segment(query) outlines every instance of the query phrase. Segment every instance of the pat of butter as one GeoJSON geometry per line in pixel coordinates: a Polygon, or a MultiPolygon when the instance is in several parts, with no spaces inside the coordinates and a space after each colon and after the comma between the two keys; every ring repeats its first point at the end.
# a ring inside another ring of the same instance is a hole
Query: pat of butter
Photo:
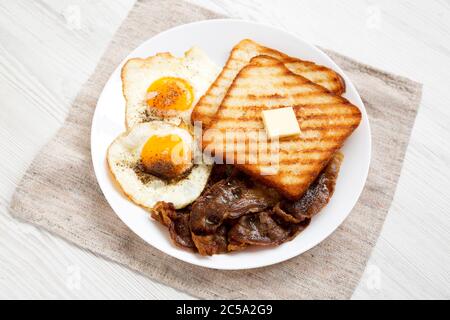
{"type": "Polygon", "coordinates": [[[271,109],[262,111],[262,116],[266,132],[270,139],[287,137],[300,134],[300,128],[294,111],[292,107],[284,107],[286,108],[271,109]]]}

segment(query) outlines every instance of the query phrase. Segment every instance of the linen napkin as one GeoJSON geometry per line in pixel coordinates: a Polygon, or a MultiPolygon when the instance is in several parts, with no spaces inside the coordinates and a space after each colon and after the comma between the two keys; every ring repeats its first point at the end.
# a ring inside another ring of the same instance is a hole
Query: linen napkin
{"type": "Polygon", "coordinates": [[[363,99],[369,115],[373,139],[372,162],[366,186],[357,204],[345,222],[330,236],[319,245],[299,256],[282,263],[262,268],[237,271],[221,271],[194,266],[171,257],[147,244],[126,227],[110,208],[98,186],[91,163],[90,146],[90,126],[98,97],[111,73],[127,54],[145,40],[162,31],[177,25],[199,20],[218,18],[217,14],[196,6],[178,0],[160,1],[149,0],[137,2],[117,32],[100,61],[95,71],[79,93],[63,126],[49,144],[42,149],[19,184],[11,202],[10,211],[13,216],[43,228],[65,239],[98,255],[117,262],[149,277],[200,298],[285,299],[290,298],[350,298],[361,277],[372,249],[375,244],[394,195],[410,133],[420,101],[421,84],[381,71],[330,51],[326,51],[336,63],[340,65],[356,86],[363,99]]]}

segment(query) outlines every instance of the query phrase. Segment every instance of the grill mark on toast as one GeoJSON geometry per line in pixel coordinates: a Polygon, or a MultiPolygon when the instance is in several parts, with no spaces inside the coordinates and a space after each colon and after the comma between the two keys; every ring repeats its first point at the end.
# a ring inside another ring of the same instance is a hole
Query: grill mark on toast
{"type": "MultiPolygon", "coordinates": [[[[311,65],[306,65],[298,63],[289,63],[288,61],[287,65],[284,59],[283,61],[288,69],[295,73],[312,72],[319,71],[318,69],[311,65]]],[[[332,74],[332,72],[329,73],[332,74]]]]}
{"type": "MultiPolygon", "coordinates": [[[[327,103],[323,104],[319,103],[318,104],[298,105],[288,105],[293,107],[295,112],[297,116],[301,116],[304,113],[309,112],[313,112],[317,109],[323,109],[328,110],[345,107],[352,106],[350,103],[327,103]]],[[[259,111],[265,109],[266,107],[262,105],[241,106],[237,105],[226,105],[227,109],[231,109],[230,112],[251,111],[259,111]]],[[[216,114],[222,118],[224,113],[221,110],[216,114]]],[[[351,111],[351,114],[359,114],[359,111],[351,111]]],[[[287,105],[280,105],[279,108],[283,107],[287,107],[287,105]]],[[[341,114],[350,114],[348,110],[348,112],[341,114]]]]}
{"type": "MultiPolygon", "coordinates": [[[[307,129],[311,127],[309,126],[302,127],[301,123],[306,121],[313,120],[325,120],[330,118],[334,116],[339,117],[338,122],[352,121],[358,118],[352,116],[357,114],[347,114],[329,113],[325,114],[315,114],[298,116],[300,124],[301,129],[303,128],[307,129]]],[[[230,122],[239,120],[240,121],[254,121],[256,122],[262,119],[261,113],[258,115],[245,115],[237,117],[235,116],[227,116],[222,113],[220,116],[220,121],[226,121],[230,122]]],[[[229,127],[233,128],[234,126],[229,127]]]]}
{"type": "Polygon", "coordinates": [[[332,125],[326,126],[319,126],[301,127],[301,130],[304,131],[321,131],[333,129],[333,130],[340,129],[355,129],[359,124],[359,120],[357,123],[350,125],[336,125],[330,126],[332,125]]]}
{"type": "Polygon", "coordinates": [[[247,99],[252,100],[256,100],[260,101],[266,99],[279,99],[277,100],[305,97],[309,97],[320,96],[324,94],[321,92],[316,92],[309,89],[302,92],[297,92],[289,95],[287,94],[271,93],[273,94],[264,94],[266,95],[260,94],[256,95],[252,94],[233,96],[233,99],[240,99],[244,100],[247,99]]]}
{"type": "MultiPolygon", "coordinates": [[[[314,103],[314,101],[321,104],[324,103],[338,103],[342,101],[339,98],[334,96],[328,96],[318,92],[310,92],[303,94],[293,95],[292,97],[284,98],[278,96],[277,101],[273,101],[276,99],[269,98],[265,98],[261,97],[259,100],[259,106],[267,106],[271,108],[278,108],[292,106],[296,105],[292,103],[292,99],[297,99],[297,103],[301,102],[301,105],[310,105],[314,103]]],[[[230,96],[225,100],[223,101],[222,105],[232,108],[237,105],[241,106],[250,107],[258,107],[258,105],[255,105],[253,100],[237,96],[230,96]]]]}
{"type": "MultiPolygon", "coordinates": [[[[302,140],[288,142],[284,142],[278,151],[280,156],[288,156],[291,158],[298,158],[303,156],[308,153],[326,153],[340,145],[341,140],[331,139],[320,140],[321,147],[317,147],[314,143],[318,140],[312,140],[308,141],[302,140]],[[303,143],[303,147],[299,147],[300,143],[303,143]]],[[[258,140],[251,141],[244,139],[240,140],[232,139],[228,139],[224,136],[219,139],[213,139],[212,142],[215,148],[223,153],[226,151],[233,152],[244,152],[247,154],[259,154],[260,156],[267,155],[271,155],[269,151],[273,150],[271,143],[263,144],[265,143],[258,143],[258,140]],[[263,145],[267,146],[263,149],[257,147],[263,145]]]]}
{"type": "Polygon", "coordinates": [[[292,158],[284,158],[286,159],[282,159],[278,162],[282,165],[287,164],[296,164],[311,165],[316,164],[321,161],[317,159],[310,159],[292,158]]]}
{"type": "MultiPolygon", "coordinates": [[[[279,83],[278,86],[286,88],[294,87],[298,87],[299,86],[298,82],[290,82],[286,81],[286,82],[279,83]]],[[[252,83],[246,83],[248,84],[241,83],[239,86],[243,90],[251,88],[255,85],[252,83]]]]}

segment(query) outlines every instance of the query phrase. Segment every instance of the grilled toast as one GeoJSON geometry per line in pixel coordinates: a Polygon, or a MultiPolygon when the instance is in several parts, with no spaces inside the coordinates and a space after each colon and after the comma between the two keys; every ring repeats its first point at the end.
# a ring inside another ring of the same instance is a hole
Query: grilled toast
{"type": "Polygon", "coordinates": [[[214,116],[209,130],[204,131],[202,146],[204,150],[218,157],[222,157],[228,163],[233,163],[241,170],[264,183],[273,187],[289,199],[297,199],[303,194],[339,148],[360,123],[361,111],[344,98],[335,94],[299,75],[293,73],[279,60],[269,56],[260,55],[251,59],[250,63],[241,69],[232,83],[218,111],[214,116]],[[300,135],[268,141],[261,115],[262,110],[280,108],[282,107],[293,107],[301,131],[300,135]],[[229,132],[233,133],[230,140],[229,132]],[[260,152],[263,149],[270,152],[260,152]]]}
{"type": "Polygon", "coordinates": [[[249,39],[245,39],[238,43],[232,50],[228,60],[222,71],[196,105],[193,111],[191,118],[192,122],[197,121],[201,121],[204,129],[210,126],[212,118],[217,111],[226,93],[239,71],[254,57],[260,55],[267,55],[278,59],[283,62],[289,70],[306,78],[313,82],[322,86],[331,92],[339,95],[345,92],[345,82],[339,74],[332,70],[326,67],[318,65],[312,62],[306,61],[291,57],[283,53],[273,49],[265,47],[249,39]]]}

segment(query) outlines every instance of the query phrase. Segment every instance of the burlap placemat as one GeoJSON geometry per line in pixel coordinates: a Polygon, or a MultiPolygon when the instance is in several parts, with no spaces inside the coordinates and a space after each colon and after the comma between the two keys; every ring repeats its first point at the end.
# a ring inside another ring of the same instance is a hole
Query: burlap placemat
{"type": "Polygon", "coordinates": [[[93,172],[90,151],[90,125],[99,94],[113,70],[128,53],[145,40],[164,30],[183,23],[219,17],[214,13],[181,1],[138,1],[116,34],[93,74],[79,93],[64,125],[53,139],[37,156],[17,188],[11,203],[11,212],[13,216],[41,227],[99,255],[142,273],[149,277],[198,297],[209,298],[350,298],[360,279],[371,251],[376,241],[393,197],[409,137],[421,96],[421,85],[406,79],[380,71],[329,51],[331,57],[342,67],[358,88],[369,114],[373,138],[373,153],[371,167],[366,186],[357,204],[348,218],[334,233],[319,245],[298,257],[277,265],[245,271],[219,271],[193,266],[173,258],[155,249],[139,238],[124,225],[110,208],[99,188],[93,172]]]}

